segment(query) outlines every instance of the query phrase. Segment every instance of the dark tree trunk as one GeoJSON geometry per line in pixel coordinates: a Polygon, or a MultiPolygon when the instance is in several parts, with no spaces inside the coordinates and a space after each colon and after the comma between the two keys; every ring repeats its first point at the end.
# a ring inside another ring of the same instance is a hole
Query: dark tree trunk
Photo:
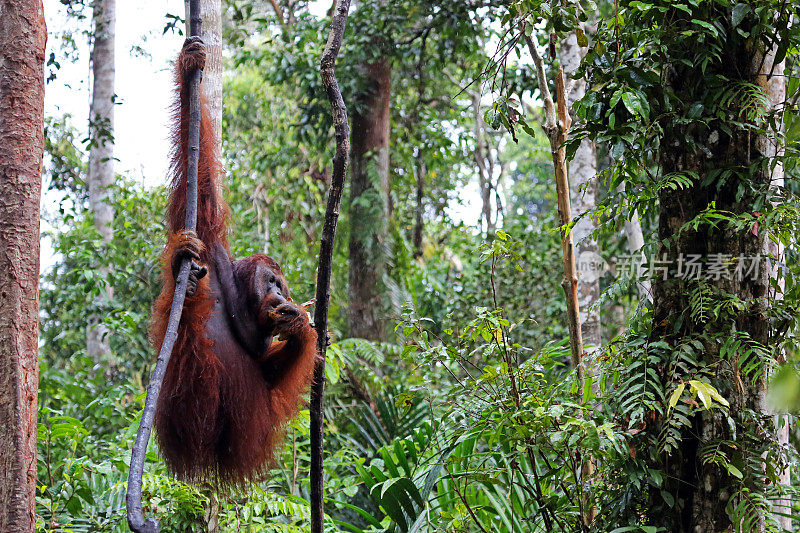
{"type": "Polygon", "coordinates": [[[349,251],[350,268],[349,273],[349,316],[350,336],[374,340],[384,339],[384,324],[386,308],[384,281],[387,239],[389,155],[391,80],[391,69],[388,59],[380,58],[364,67],[365,91],[357,97],[356,109],[352,121],[351,184],[350,219],[351,225],[349,251]]]}
{"type": "Polygon", "coordinates": [[[12,533],[33,532],[35,523],[36,431],[38,378],[38,333],[39,213],[43,149],[44,63],[46,28],[41,0],[0,0],[0,531],[12,533]]]}
{"type": "Polygon", "coordinates": [[[321,79],[331,105],[336,141],[336,146],[321,241],[318,268],[314,322],[317,332],[318,354],[310,396],[310,488],[309,501],[311,509],[311,533],[322,533],[324,529],[323,466],[323,425],[324,411],[323,406],[325,379],[325,363],[328,336],[327,331],[334,243],[342,194],[346,179],[350,148],[350,133],[347,110],[336,76],[336,62],[342,43],[350,7],[350,0],[339,0],[332,9],[330,33],[320,63],[321,79]]]}
{"type": "Polygon", "coordinates": [[[413,239],[414,257],[419,259],[423,254],[423,243],[424,223],[423,219],[424,211],[424,193],[425,181],[427,173],[427,167],[420,153],[420,160],[417,166],[416,195],[415,218],[415,222],[413,239]]]}
{"type": "MultiPolygon", "coordinates": [[[[698,231],[683,227],[714,202],[715,208],[739,215],[754,214],[756,194],[747,191],[757,188],[763,194],[769,187],[772,171],[767,163],[775,154],[767,142],[742,129],[735,129],[729,134],[717,126],[703,129],[671,121],[665,125],[660,162],[663,174],[694,172],[700,177],[688,189],[661,193],[658,235],[660,240],[659,259],[674,267],[694,253],[712,263],[715,257],[730,258],[732,273],[737,262],[761,256],[758,273],[739,276],[703,277],[701,282],[682,279],[673,270],[665,281],[659,272],[654,281],[653,338],[675,345],[688,338],[700,339],[704,345],[698,356],[713,373],[712,383],[730,403],[730,416],[737,426],[738,435],[733,434],[725,413],[720,409],[705,410],[693,418],[691,427],[682,432],[680,451],[669,456],[664,488],[674,495],[679,514],[672,526],[673,531],[730,531],[733,527],[725,509],[731,498],[735,498],[735,479],[722,467],[701,457],[705,445],[717,443],[730,458],[746,461],[760,460],[740,446],[726,446],[722,440],[735,440],[756,423],[747,413],[752,411],[759,422],[771,424],[763,399],[765,387],[763,373],[755,379],[740,372],[740,362],[720,356],[719,344],[729,335],[746,335],[763,346],[770,346],[768,295],[770,268],[764,257],[769,245],[765,231],[757,226],[743,229],[720,224],[716,229],[703,224],[698,231]],[[722,291],[743,301],[746,307],[729,320],[716,320],[711,316],[701,318],[689,316],[690,292],[698,289],[698,283],[704,283],[713,291],[722,291]],[[716,176],[723,169],[736,169],[723,184],[716,176]],[[688,150],[694,143],[707,149],[688,150]],[[712,174],[708,185],[701,183],[712,174]]],[[[743,47],[729,49],[725,59],[706,69],[705,78],[721,75],[733,80],[766,86],[772,60],[743,47]]],[[[698,80],[704,79],[700,71],[678,66],[667,80],[683,102],[696,102],[707,89],[698,80]]],[[[693,379],[689,376],[670,375],[665,377],[673,389],[678,379],[693,379]]]]}

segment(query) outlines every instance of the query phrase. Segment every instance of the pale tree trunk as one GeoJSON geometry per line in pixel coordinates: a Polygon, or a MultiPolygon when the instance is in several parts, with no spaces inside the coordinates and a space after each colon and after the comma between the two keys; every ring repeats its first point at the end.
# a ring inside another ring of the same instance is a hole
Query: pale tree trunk
{"type": "MultiPolygon", "coordinates": [[[[638,212],[635,210],[630,213],[624,224],[624,231],[626,235],[627,245],[630,255],[638,257],[643,254],[644,240],[640,219],[638,212]]],[[[637,288],[639,293],[640,299],[645,300],[652,301],[652,291],[650,279],[637,280],[637,288]]],[[[646,261],[643,257],[641,261],[646,261]]]]}
{"type": "Polygon", "coordinates": [[[479,175],[479,189],[482,203],[481,216],[485,224],[487,236],[491,236],[495,231],[495,222],[492,216],[492,197],[493,169],[491,149],[488,142],[481,104],[481,94],[477,91],[468,91],[471,97],[474,120],[475,149],[474,153],[479,175]]]}
{"type": "Polygon", "coordinates": [[[349,318],[350,336],[374,340],[383,340],[385,331],[384,324],[386,309],[384,279],[386,268],[387,225],[388,221],[390,108],[391,94],[391,68],[388,58],[382,57],[362,67],[365,84],[364,92],[355,98],[359,99],[352,121],[351,182],[349,260],[349,318]]]}
{"type": "Polygon", "coordinates": [[[0,0],[0,532],[29,533],[34,531],[35,517],[37,392],[38,388],[38,333],[39,217],[43,152],[44,68],[46,31],[42,0],[0,0]]]}
{"type": "MultiPolygon", "coordinates": [[[[206,46],[206,60],[202,76],[202,90],[207,100],[207,107],[211,119],[213,132],[216,140],[214,144],[217,159],[222,161],[221,149],[222,145],[223,76],[222,65],[222,27],[221,0],[199,0],[200,11],[202,20],[200,36],[206,46]]],[[[187,24],[191,16],[189,0],[185,0],[185,15],[187,24]]],[[[218,195],[222,196],[222,181],[218,180],[216,184],[218,188],[218,195]]]]}
{"type": "MultiPolygon", "coordinates": [[[[640,218],[638,211],[634,209],[628,215],[624,223],[624,232],[626,236],[627,248],[631,257],[631,261],[637,261],[643,265],[647,263],[643,249],[645,243],[640,218]]],[[[640,300],[647,300],[651,303],[653,299],[651,282],[648,278],[644,278],[636,282],[640,300]]],[[[625,193],[625,186],[622,182],[615,191],[619,194],[625,193]]],[[[634,275],[638,269],[634,267],[633,271],[634,275]]],[[[624,265],[627,269],[630,265],[624,265]]]]}
{"type": "Polygon", "coordinates": [[[480,92],[463,86],[459,81],[449,73],[444,73],[457,88],[460,92],[464,92],[470,96],[474,125],[474,149],[473,154],[478,172],[479,193],[481,198],[481,213],[478,222],[479,226],[484,225],[487,237],[491,237],[495,232],[502,208],[502,201],[498,190],[503,176],[503,165],[500,163],[499,176],[495,178],[494,155],[492,151],[489,135],[484,118],[481,102],[482,96],[480,92]],[[492,212],[493,189],[496,208],[494,216],[492,212]]]}
{"type": "MultiPolygon", "coordinates": [[[[202,87],[208,101],[208,108],[212,121],[213,129],[217,142],[218,150],[221,146],[222,131],[221,133],[223,103],[222,34],[221,0],[199,0],[202,23],[200,36],[206,47],[207,56],[203,74],[202,87]]],[[[185,0],[185,9],[187,20],[190,16],[189,1],[185,0]]],[[[219,160],[221,154],[217,153],[219,160]]]]}
{"type": "MultiPolygon", "coordinates": [[[[116,0],[96,0],[93,5],[93,18],[94,26],[91,58],[93,82],[89,121],[90,146],[87,178],[90,209],[94,216],[94,224],[106,249],[112,243],[114,212],[110,197],[110,188],[114,182],[114,154],[115,42],[116,0]]],[[[109,331],[97,316],[91,316],[87,328],[87,354],[96,362],[110,357],[109,331]]],[[[96,304],[101,307],[107,304],[113,297],[112,288],[108,281],[110,267],[105,263],[98,268],[103,285],[101,297],[96,300],[96,304]]]]}
{"type": "MultiPolygon", "coordinates": [[[[270,254],[271,235],[270,222],[270,200],[262,184],[258,184],[253,195],[253,203],[256,210],[257,218],[259,222],[259,228],[263,237],[264,243],[262,253],[266,255],[270,254]]],[[[270,172],[267,172],[264,177],[266,182],[270,180],[270,172]]]]}
{"type": "MultiPolygon", "coordinates": [[[[576,249],[578,276],[578,294],[582,336],[586,353],[583,363],[585,367],[584,374],[596,380],[599,376],[596,359],[601,347],[601,325],[599,311],[595,305],[600,296],[599,279],[602,273],[602,263],[597,242],[592,234],[596,228],[595,218],[586,214],[596,208],[597,192],[597,158],[595,144],[587,139],[583,139],[569,165],[569,174],[570,192],[572,208],[578,219],[573,228],[576,249]]],[[[569,108],[572,109],[574,103],[585,95],[586,87],[586,79],[574,76],[587,50],[578,45],[575,33],[571,33],[562,43],[560,50],[560,57],[566,77],[571,80],[572,91],[567,95],[569,108]]]]}
{"type": "MultiPolygon", "coordinates": [[[[774,65],[776,49],[772,49],[768,54],[762,65],[758,83],[768,94],[772,111],[776,112],[784,106],[786,98],[785,60],[774,65]],[[769,76],[774,66],[774,76],[769,76]]],[[[778,135],[783,134],[783,114],[775,121],[779,128],[774,138],[766,135],[760,137],[757,141],[758,149],[770,158],[777,158],[772,169],[770,179],[770,184],[773,189],[780,190],[785,186],[783,161],[778,157],[784,156],[784,146],[777,143],[778,135]]],[[[779,423],[778,436],[780,444],[784,446],[788,445],[790,432],[791,417],[785,414],[777,413],[775,415],[779,423]]],[[[783,261],[785,257],[784,246],[779,242],[767,240],[764,253],[773,257],[778,261],[783,261]]],[[[778,289],[774,294],[776,299],[783,299],[783,292],[785,288],[785,280],[784,276],[778,276],[777,269],[772,273],[777,276],[776,282],[778,289]]],[[[790,488],[791,478],[791,470],[787,467],[780,474],[782,485],[786,488],[790,488]]],[[[777,508],[778,512],[792,515],[791,498],[787,498],[777,508]]],[[[792,518],[785,516],[780,516],[778,520],[781,527],[788,531],[792,531],[792,518]]],[[[785,362],[785,354],[781,354],[781,362],[785,362]]]]}

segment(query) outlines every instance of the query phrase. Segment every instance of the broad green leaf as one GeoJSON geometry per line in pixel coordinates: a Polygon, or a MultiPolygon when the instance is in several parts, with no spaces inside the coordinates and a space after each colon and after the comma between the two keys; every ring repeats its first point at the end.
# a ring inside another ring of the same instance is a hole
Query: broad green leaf
{"type": "Polygon", "coordinates": [[[630,113],[636,116],[644,116],[643,108],[641,102],[637,96],[633,93],[629,92],[624,92],[621,97],[624,104],[630,113]]]}
{"type": "Polygon", "coordinates": [[[738,468],[731,464],[726,464],[724,465],[726,469],[730,474],[739,479],[743,479],[743,475],[742,473],[738,468]]]}
{"type": "Polygon", "coordinates": [[[680,383],[673,392],[670,397],[668,404],[668,412],[672,410],[677,404],[685,388],[685,383],[680,383]]]}
{"type": "Polygon", "coordinates": [[[701,400],[708,411],[713,405],[714,400],[719,404],[729,408],[729,402],[720,395],[718,391],[711,385],[697,380],[690,380],[689,384],[693,394],[697,395],[701,400]]]}
{"type": "Polygon", "coordinates": [[[576,36],[578,45],[582,47],[587,47],[589,43],[588,44],[588,39],[585,33],[582,29],[578,28],[576,30],[576,36]]]}
{"type": "Polygon", "coordinates": [[[732,10],[732,23],[733,27],[737,27],[741,23],[744,18],[750,11],[750,6],[746,3],[742,2],[735,5],[732,10]]]}

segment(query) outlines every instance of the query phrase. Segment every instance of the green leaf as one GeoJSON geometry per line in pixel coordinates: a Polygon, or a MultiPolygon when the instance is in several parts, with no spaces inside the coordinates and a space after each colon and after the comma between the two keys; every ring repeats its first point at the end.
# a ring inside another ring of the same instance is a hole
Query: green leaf
{"type": "Polygon", "coordinates": [[[741,471],[736,467],[732,464],[726,463],[724,466],[729,473],[740,480],[743,479],[743,475],[741,471]]]}
{"type": "Polygon", "coordinates": [[[624,93],[623,89],[617,89],[612,96],[610,100],[610,109],[613,109],[617,104],[622,97],[624,93]]]}
{"type": "Polygon", "coordinates": [[[634,93],[626,92],[621,97],[624,104],[630,113],[636,116],[644,116],[643,109],[641,102],[638,97],[634,93]]]}
{"type": "Polygon", "coordinates": [[[702,402],[706,410],[710,410],[712,405],[712,401],[711,397],[708,392],[708,390],[704,387],[698,387],[696,390],[697,395],[702,402]]]}
{"type": "Polygon", "coordinates": [[[732,12],[732,23],[733,27],[737,27],[741,23],[745,16],[750,12],[750,6],[746,3],[739,3],[733,7],[732,12]]]}
{"type": "Polygon", "coordinates": [[[660,471],[653,469],[648,469],[651,478],[657,487],[661,486],[663,482],[663,476],[660,471]]]}
{"type": "Polygon", "coordinates": [[[325,502],[331,502],[349,509],[357,513],[368,522],[368,524],[376,528],[380,528],[381,526],[380,522],[374,517],[370,514],[364,510],[356,506],[346,502],[335,500],[329,498],[325,498],[325,502]]]}
{"type": "Polygon", "coordinates": [[[582,47],[587,47],[589,43],[587,37],[585,33],[582,29],[578,28],[576,30],[576,36],[578,45],[582,47]]]}
{"type": "Polygon", "coordinates": [[[685,388],[685,383],[680,383],[670,397],[668,404],[668,412],[672,410],[677,404],[685,388]]]}
{"type": "Polygon", "coordinates": [[[693,394],[697,395],[703,403],[707,410],[712,408],[715,401],[722,406],[729,407],[728,401],[723,397],[719,393],[712,385],[696,380],[690,380],[689,384],[693,394]]]}
{"type": "Polygon", "coordinates": [[[709,23],[705,21],[697,19],[693,19],[692,21],[693,23],[701,26],[707,29],[716,35],[718,34],[716,27],[709,23]]]}
{"type": "Polygon", "coordinates": [[[590,450],[599,450],[600,446],[600,441],[598,432],[596,426],[589,426],[587,429],[586,434],[582,442],[585,447],[590,450]]]}

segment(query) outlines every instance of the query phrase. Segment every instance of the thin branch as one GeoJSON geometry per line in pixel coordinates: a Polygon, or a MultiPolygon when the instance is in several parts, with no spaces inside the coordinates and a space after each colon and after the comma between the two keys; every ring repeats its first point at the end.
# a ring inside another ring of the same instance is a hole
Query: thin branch
{"type": "Polygon", "coordinates": [[[553,161],[562,239],[562,253],[564,276],[561,283],[566,298],[572,365],[576,372],[582,390],[584,380],[582,363],[583,349],[579,308],[576,260],[572,232],[570,228],[572,221],[571,205],[567,172],[565,143],[571,122],[566,102],[563,69],[559,68],[556,78],[557,111],[547,83],[544,61],[537,49],[534,41],[526,32],[526,27],[524,22],[521,26],[522,33],[534,63],[539,87],[545,105],[545,121],[543,128],[549,139],[553,161]]]}
{"type": "MultiPolygon", "coordinates": [[[[186,258],[182,262],[177,279],[166,332],[148,388],[141,420],[132,452],[126,497],[127,517],[130,529],[135,533],[158,533],[158,523],[156,519],[144,520],[141,498],[145,456],[152,428],[157,403],[166,369],[176,340],[187,289],[191,258],[186,258]]],[[[200,84],[203,72],[198,69],[194,71],[190,80],[189,97],[189,152],[188,157],[185,228],[189,230],[195,230],[197,222],[197,206],[198,190],[197,183],[199,152],[201,105],[200,104],[200,84]]],[[[199,36],[201,31],[201,18],[199,0],[190,0],[189,32],[190,36],[199,36]]]]}
{"type": "Polygon", "coordinates": [[[462,493],[458,486],[459,482],[458,478],[454,477],[450,472],[446,464],[444,464],[444,469],[453,480],[453,487],[462,503],[472,519],[474,524],[480,529],[482,533],[489,533],[489,531],[483,526],[471,507],[466,498],[462,493]]]}
{"type": "Polygon", "coordinates": [[[543,128],[548,131],[556,128],[556,113],[553,100],[549,88],[546,77],[544,66],[544,61],[539,53],[533,40],[525,31],[525,27],[523,24],[522,33],[533,60],[536,72],[538,84],[545,106],[545,113],[546,121],[543,128]]]}
{"type": "Polygon", "coordinates": [[[325,358],[327,349],[327,329],[333,248],[340,203],[348,166],[350,147],[350,134],[346,107],[335,74],[336,59],[342,43],[350,6],[350,0],[340,0],[331,21],[329,37],[322,55],[320,70],[323,83],[331,106],[336,140],[336,149],[333,161],[333,169],[321,241],[316,292],[315,325],[318,337],[318,353],[311,393],[310,417],[311,429],[310,501],[311,509],[311,533],[322,533],[324,516],[323,501],[323,407],[325,358]]]}
{"type": "Polygon", "coordinates": [[[280,25],[285,28],[286,27],[286,23],[284,18],[283,11],[277,1],[278,0],[269,0],[270,3],[274,11],[280,25]]]}

